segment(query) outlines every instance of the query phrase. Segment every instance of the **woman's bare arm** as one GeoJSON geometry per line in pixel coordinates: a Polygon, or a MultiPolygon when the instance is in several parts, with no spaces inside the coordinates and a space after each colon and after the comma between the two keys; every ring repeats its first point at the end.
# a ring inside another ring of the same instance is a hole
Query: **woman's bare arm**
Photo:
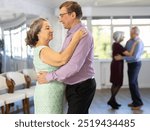
{"type": "Polygon", "coordinates": [[[41,50],[40,57],[43,62],[50,65],[55,66],[61,66],[67,63],[73,54],[73,53],[75,49],[79,43],[80,40],[87,34],[85,29],[81,29],[77,31],[76,31],[70,43],[66,49],[62,52],[59,53],[55,51],[48,47],[46,47],[41,50]]]}

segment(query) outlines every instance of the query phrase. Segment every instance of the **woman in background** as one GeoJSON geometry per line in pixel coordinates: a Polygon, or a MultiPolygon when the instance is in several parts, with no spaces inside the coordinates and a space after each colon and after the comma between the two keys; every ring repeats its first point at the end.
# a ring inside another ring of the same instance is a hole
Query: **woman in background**
{"type": "MultiPolygon", "coordinates": [[[[80,40],[86,35],[86,31],[81,29],[76,32],[73,37],[68,47],[62,52],[56,52],[49,47],[49,43],[53,38],[53,32],[52,28],[46,19],[40,18],[39,18],[32,23],[28,32],[27,33],[26,44],[34,48],[34,56],[33,61],[37,74],[42,71],[51,72],[56,70],[61,66],[67,63],[71,57],[80,40]]],[[[63,104],[65,87],[63,83],[61,82],[56,81],[52,81],[47,84],[39,84],[37,83],[35,90],[34,97],[35,113],[42,114],[59,114],[63,113],[63,104]]]]}
{"type": "Polygon", "coordinates": [[[120,43],[124,40],[124,32],[119,31],[115,31],[117,32],[114,32],[113,37],[114,41],[115,41],[112,46],[112,56],[111,69],[110,82],[112,83],[111,90],[111,96],[108,102],[106,103],[109,105],[114,109],[118,109],[121,105],[116,102],[116,98],[115,98],[117,94],[123,83],[123,76],[124,62],[125,61],[121,60],[116,61],[115,59],[115,56],[119,55],[117,54],[124,56],[132,56],[134,52],[134,50],[136,46],[137,42],[135,42],[130,52],[125,49],[120,43]]]}

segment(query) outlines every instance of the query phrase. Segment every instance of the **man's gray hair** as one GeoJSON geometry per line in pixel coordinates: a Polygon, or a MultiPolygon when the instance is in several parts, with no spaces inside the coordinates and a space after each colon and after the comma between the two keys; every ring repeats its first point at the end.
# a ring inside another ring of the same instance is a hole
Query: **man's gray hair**
{"type": "Polygon", "coordinates": [[[140,33],[140,31],[138,27],[137,26],[133,26],[135,27],[132,27],[132,31],[133,29],[138,36],[140,33]]]}

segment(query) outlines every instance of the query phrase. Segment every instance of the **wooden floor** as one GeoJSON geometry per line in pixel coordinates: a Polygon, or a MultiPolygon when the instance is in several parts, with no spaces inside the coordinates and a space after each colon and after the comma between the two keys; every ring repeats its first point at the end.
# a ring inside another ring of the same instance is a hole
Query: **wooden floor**
{"type": "MultiPolygon", "coordinates": [[[[102,90],[97,90],[94,98],[90,108],[90,114],[150,114],[150,89],[141,89],[141,93],[143,102],[144,102],[144,106],[138,111],[134,111],[126,105],[129,103],[131,103],[131,99],[129,90],[127,89],[121,89],[117,96],[118,104],[119,102],[122,106],[117,110],[110,109],[112,108],[106,104],[110,96],[110,89],[104,89],[102,90]]],[[[14,109],[15,110],[11,112],[14,114],[23,114],[22,109],[14,109]]],[[[34,112],[33,100],[32,98],[31,102],[30,111],[32,115],[34,112]]],[[[65,113],[67,109],[67,108],[66,104],[65,107],[65,113]]]]}
{"type": "Polygon", "coordinates": [[[117,100],[122,106],[117,110],[110,109],[112,108],[106,104],[110,96],[110,90],[108,89],[103,90],[105,89],[102,90],[97,90],[92,104],[90,109],[90,113],[93,114],[150,114],[150,89],[141,89],[141,93],[143,102],[144,102],[144,106],[139,111],[135,111],[131,110],[132,109],[127,106],[130,102],[131,104],[131,98],[130,93],[128,89],[121,89],[117,96],[117,100]]]}

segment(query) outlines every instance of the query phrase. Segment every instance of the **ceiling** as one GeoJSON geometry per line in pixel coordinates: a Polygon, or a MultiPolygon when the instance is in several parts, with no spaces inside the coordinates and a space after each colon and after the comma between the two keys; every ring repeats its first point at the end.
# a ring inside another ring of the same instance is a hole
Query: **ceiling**
{"type": "MultiPolygon", "coordinates": [[[[74,0],[80,3],[82,7],[83,6],[89,6],[96,7],[94,6],[98,7],[102,7],[106,6],[104,7],[108,6],[106,7],[111,6],[150,6],[150,0],[74,0]]],[[[36,1],[38,0],[33,0],[31,1],[35,1],[40,4],[50,6],[48,7],[54,8],[59,7],[60,3],[62,3],[67,0],[40,0],[36,1]]]]}
{"type": "Polygon", "coordinates": [[[10,21],[11,20],[19,18],[21,15],[21,13],[15,13],[11,11],[6,10],[8,11],[7,12],[4,10],[0,10],[0,22],[10,21]]]}
{"type": "MultiPolygon", "coordinates": [[[[150,6],[150,0],[74,0],[78,2],[79,2],[81,6],[86,7],[121,7],[126,6],[124,7],[133,6],[150,6]]],[[[32,4],[34,3],[40,6],[42,6],[49,9],[54,9],[59,7],[59,5],[65,1],[67,0],[26,0],[25,2],[29,4],[32,3],[32,4]]],[[[20,17],[21,13],[14,13],[13,11],[1,10],[0,8],[0,23],[4,23],[6,21],[11,21],[9,20],[14,19],[20,17]]],[[[22,1],[24,0],[20,0],[18,1],[22,1]]],[[[16,7],[18,7],[17,4],[16,7]]]]}

